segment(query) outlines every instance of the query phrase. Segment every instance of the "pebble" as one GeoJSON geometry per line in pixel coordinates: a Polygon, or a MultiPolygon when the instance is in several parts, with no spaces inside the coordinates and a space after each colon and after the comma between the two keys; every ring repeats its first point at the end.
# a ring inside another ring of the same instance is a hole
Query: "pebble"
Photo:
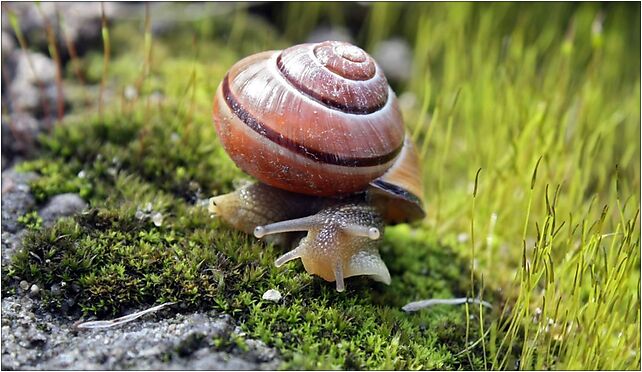
{"type": "Polygon", "coordinates": [[[137,98],[138,97],[138,93],[135,87],[131,85],[127,85],[125,88],[123,93],[125,98],[129,101],[131,101],[137,98]]]}
{"type": "Polygon", "coordinates": [[[27,290],[28,290],[30,286],[28,282],[26,280],[22,280],[19,284],[22,289],[26,291],[27,290]]]}
{"type": "Polygon", "coordinates": [[[145,219],[146,215],[142,210],[138,209],[137,210],[135,213],[135,218],[139,220],[145,219]]]}
{"type": "Polygon", "coordinates": [[[262,295],[262,299],[264,300],[271,301],[277,303],[281,300],[282,296],[280,292],[277,290],[273,289],[269,289],[262,295]]]}
{"type": "Polygon", "coordinates": [[[151,218],[154,225],[158,227],[159,227],[162,225],[163,219],[163,215],[159,212],[157,212],[153,214],[151,218]]]}
{"type": "Polygon", "coordinates": [[[30,291],[31,295],[37,295],[39,293],[40,289],[36,284],[34,284],[30,287],[30,291]]]}
{"type": "Polygon", "coordinates": [[[67,193],[63,194],[60,194],[53,197],[49,200],[45,207],[40,210],[39,213],[43,221],[43,225],[46,227],[53,225],[57,219],[67,216],[71,216],[87,208],[87,204],[78,194],[72,193],[67,193]]]}

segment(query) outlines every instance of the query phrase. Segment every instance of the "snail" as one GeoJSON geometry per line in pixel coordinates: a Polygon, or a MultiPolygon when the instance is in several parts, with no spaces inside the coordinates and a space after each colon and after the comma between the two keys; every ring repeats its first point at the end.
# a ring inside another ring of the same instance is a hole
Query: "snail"
{"type": "Polygon", "coordinates": [[[390,275],[376,245],[385,225],[412,221],[425,217],[419,159],[406,132],[396,97],[377,63],[363,49],[344,42],[327,41],[321,43],[296,45],[281,51],[267,51],[246,57],[231,67],[217,88],[213,105],[213,119],[221,144],[236,165],[260,181],[227,194],[213,197],[209,200],[209,210],[235,228],[258,238],[266,237],[281,245],[295,244],[304,233],[297,246],[277,259],[276,267],[300,257],[307,272],[336,283],[337,292],[345,289],[344,278],[363,275],[390,285],[390,275]]]}

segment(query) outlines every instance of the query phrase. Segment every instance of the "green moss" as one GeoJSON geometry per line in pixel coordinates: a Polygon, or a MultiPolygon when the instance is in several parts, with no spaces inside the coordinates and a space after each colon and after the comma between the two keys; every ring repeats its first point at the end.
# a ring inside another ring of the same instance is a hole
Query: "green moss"
{"type": "Polygon", "coordinates": [[[61,159],[39,159],[33,161],[21,164],[19,168],[23,171],[37,171],[41,177],[34,180],[29,183],[32,193],[38,202],[43,202],[52,196],[63,193],[76,193],[85,198],[91,197],[93,192],[92,184],[85,177],[80,171],[80,164],[74,159],[71,164],[65,164],[61,159]]]}
{"type": "Polygon", "coordinates": [[[291,368],[448,368],[468,363],[443,348],[443,341],[464,349],[465,313],[462,307],[442,308],[416,315],[405,314],[399,308],[407,302],[428,297],[449,297],[465,294],[466,265],[460,261],[449,247],[441,246],[431,233],[402,226],[388,229],[381,251],[394,279],[390,287],[361,278],[349,279],[346,293],[337,293],[332,285],[305,273],[300,262],[278,269],[272,264],[281,251],[221,225],[197,200],[216,192],[228,191],[240,174],[221,153],[219,145],[209,136],[186,135],[184,131],[167,123],[165,110],[145,123],[117,116],[61,126],[44,142],[48,155],[26,164],[24,168],[41,172],[42,176],[32,187],[41,200],[59,191],[58,180],[69,180],[61,186],[66,191],[78,191],[69,186],[79,179],[90,193],[91,209],[72,219],[64,219],[50,228],[29,232],[9,271],[9,277],[25,279],[41,286],[43,299],[53,309],[107,317],[119,315],[125,309],[172,301],[187,309],[215,309],[229,313],[238,319],[246,333],[280,349],[291,368]],[[261,300],[262,294],[272,287],[284,293],[284,300],[278,305],[261,300]],[[148,216],[157,212],[163,215],[162,226],[156,226],[148,216]],[[301,358],[310,353],[318,353],[320,359],[301,358]],[[175,139],[178,130],[184,137],[175,139]]]}
{"type": "Polygon", "coordinates": [[[22,224],[25,228],[33,230],[39,230],[42,226],[42,219],[36,211],[32,211],[25,214],[19,217],[17,221],[22,224]]]}

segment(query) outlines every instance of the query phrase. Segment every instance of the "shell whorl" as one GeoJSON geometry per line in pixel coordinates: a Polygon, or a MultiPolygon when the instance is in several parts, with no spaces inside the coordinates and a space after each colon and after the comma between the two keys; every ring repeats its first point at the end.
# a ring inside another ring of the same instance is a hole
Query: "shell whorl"
{"type": "Polygon", "coordinates": [[[359,114],[367,114],[375,112],[385,106],[388,99],[388,84],[380,69],[378,69],[374,60],[361,49],[351,44],[336,42],[326,42],[315,45],[295,46],[284,50],[277,58],[277,64],[280,71],[289,82],[303,93],[329,106],[348,113],[359,114]]]}
{"type": "Polygon", "coordinates": [[[280,51],[263,52],[247,57],[232,66],[217,90],[214,105],[214,121],[220,138],[228,153],[240,168],[267,184],[291,191],[314,195],[338,195],[364,190],[370,181],[382,175],[394,162],[402,148],[404,140],[403,122],[396,98],[380,69],[369,55],[358,47],[339,42],[326,42],[317,44],[303,44],[280,51]]]}

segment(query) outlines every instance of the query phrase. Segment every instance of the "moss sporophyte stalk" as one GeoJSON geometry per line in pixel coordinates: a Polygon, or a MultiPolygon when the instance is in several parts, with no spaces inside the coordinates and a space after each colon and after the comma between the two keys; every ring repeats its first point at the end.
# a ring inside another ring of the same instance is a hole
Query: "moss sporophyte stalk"
{"type": "MultiPolygon", "coordinates": [[[[21,249],[10,263],[3,262],[3,291],[6,296],[24,280],[37,285],[47,310],[103,320],[173,301],[169,311],[213,310],[231,315],[245,334],[278,349],[287,369],[639,369],[640,162],[640,121],[639,4],[607,4],[417,4],[374,3],[367,8],[365,24],[353,42],[370,54],[382,40],[398,33],[411,44],[413,80],[392,83],[399,96],[403,117],[420,154],[427,217],[420,222],[387,227],[380,238],[380,255],[390,274],[390,286],[359,277],[347,278],[344,292],[337,294],[335,286],[307,273],[298,261],[276,268],[273,262],[287,251],[229,227],[207,210],[207,198],[231,192],[252,179],[236,167],[217,139],[211,116],[213,93],[231,65],[243,57],[267,49],[279,50],[298,43],[306,29],[299,20],[331,20],[335,25],[348,21],[335,3],[310,6],[283,4],[284,37],[254,14],[241,8],[212,22],[199,19],[179,24],[172,34],[152,33],[153,27],[140,27],[134,22],[105,22],[110,49],[108,63],[101,48],[76,57],[85,82],[79,82],[73,69],[64,72],[65,92],[73,98],[64,121],[39,140],[41,151],[19,169],[40,174],[29,186],[39,206],[60,193],[78,193],[90,206],[87,211],[44,228],[34,213],[26,213],[19,222],[28,229],[21,249]],[[494,306],[491,310],[479,303],[432,307],[409,315],[401,307],[426,298],[480,297],[494,306]],[[97,102],[98,94],[85,85],[104,82],[103,111],[82,102],[97,102]],[[278,303],[261,298],[271,288],[283,295],[278,303]],[[119,96],[130,85],[137,94],[119,96]]],[[[243,348],[243,339],[214,341],[219,349],[243,348]]]]}

